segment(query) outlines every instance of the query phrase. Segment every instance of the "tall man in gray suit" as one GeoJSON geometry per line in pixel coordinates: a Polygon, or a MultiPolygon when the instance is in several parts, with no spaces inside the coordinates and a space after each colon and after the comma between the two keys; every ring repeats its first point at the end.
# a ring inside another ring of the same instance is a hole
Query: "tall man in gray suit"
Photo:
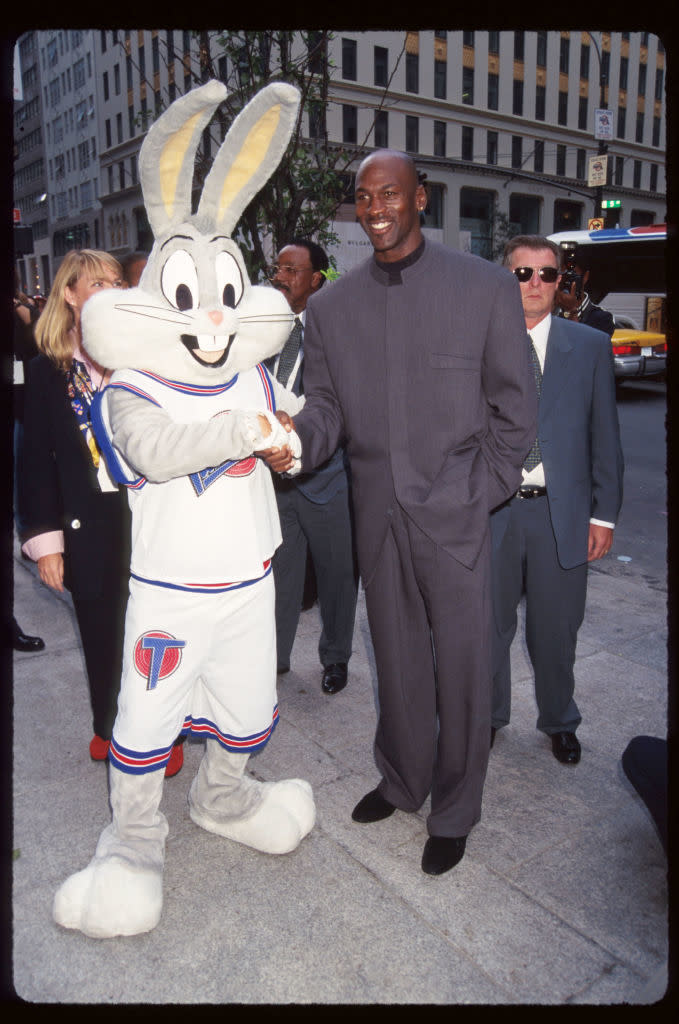
{"type": "MultiPolygon", "coordinates": [[[[382,781],[353,808],[355,822],[377,822],[398,810],[415,813],[432,793],[421,869],[439,875],[460,862],[471,827],[479,820],[489,749],[491,681],[489,512],[518,489],[522,463],[535,431],[536,401],[517,280],[503,268],[424,239],[419,221],[428,199],[412,159],[403,153],[378,149],[359,164],[355,192],[357,217],[375,249],[372,256],[308,300],[305,339],[305,407],[294,419],[302,445],[302,469],[318,466],[345,440],[351,467],[358,556],[377,668],[379,717],[373,752],[382,781]]],[[[274,469],[287,469],[285,449],[267,459],[274,469]]]]}
{"type": "Polygon", "coordinates": [[[616,404],[612,350],[608,333],[551,315],[560,277],[560,254],[556,244],[540,236],[516,236],[506,245],[504,262],[519,280],[527,330],[532,343],[539,408],[537,437],[526,461],[519,492],[491,515],[494,614],[492,743],[496,730],[510,722],[510,648],[517,624],[517,607],[523,591],[526,598],[526,641],[534,673],[538,711],[537,728],[550,736],[554,756],[562,763],[576,764],[582,751],[575,732],[582,718],[573,697],[577,633],[584,617],[588,563],[609,553],[622,498],[623,463],[616,404]]]}
{"type": "MultiPolygon", "coordinates": [[[[275,604],[278,674],[287,672],[300,615],[304,586],[307,549],[310,553],[315,574],[322,627],[318,651],[323,668],[321,687],[325,694],[335,694],[346,686],[351,654],[357,597],[357,583],[353,545],[349,484],[343,448],[339,448],[317,469],[291,478],[273,475],[281,526],[282,542],[272,560],[277,599],[275,604]]],[[[282,248],[270,273],[273,286],[282,291],[296,317],[290,336],[281,353],[271,360],[270,370],[283,385],[297,395],[304,394],[304,330],[307,300],[326,282],[322,272],[329,267],[327,255],[319,244],[297,237],[282,248]]]]}

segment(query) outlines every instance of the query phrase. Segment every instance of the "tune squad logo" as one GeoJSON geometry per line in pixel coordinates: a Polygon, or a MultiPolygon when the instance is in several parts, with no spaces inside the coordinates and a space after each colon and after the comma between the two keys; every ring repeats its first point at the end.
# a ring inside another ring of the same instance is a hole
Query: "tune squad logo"
{"type": "Polygon", "coordinates": [[[167,632],[159,630],[153,630],[142,634],[136,642],[134,650],[134,666],[141,676],[147,680],[147,690],[155,689],[159,681],[173,674],[180,664],[182,656],[181,652],[187,642],[177,639],[167,632]]]}

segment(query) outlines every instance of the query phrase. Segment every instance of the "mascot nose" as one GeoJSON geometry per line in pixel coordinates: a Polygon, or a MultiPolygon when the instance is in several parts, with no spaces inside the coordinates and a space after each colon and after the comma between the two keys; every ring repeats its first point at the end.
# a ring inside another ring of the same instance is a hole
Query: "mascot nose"
{"type": "Polygon", "coordinates": [[[222,323],[224,317],[222,312],[217,310],[208,311],[208,315],[214,324],[218,326],[222,323]]]}

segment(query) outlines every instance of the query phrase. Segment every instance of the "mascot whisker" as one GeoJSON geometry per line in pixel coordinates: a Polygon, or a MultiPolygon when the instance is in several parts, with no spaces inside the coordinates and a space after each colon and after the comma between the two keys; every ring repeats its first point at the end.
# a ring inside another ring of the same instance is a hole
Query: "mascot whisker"
{"type": "Polygon", "coordinates": [[[174,740],[181,734],[206,737],[205,751],[188,796],[190,817],[204,829],[271,855],[293,851],[314,825],[315,808],[310,784],[300,778],[262,784],[245,773],[248,756],[266,745],[278,721],[273,575],[270,562],[282,537],[269,469],[255,452],[285,443],[299,456],[299,438],[284,431],[274,414],[278,407],[294,416],[303,403],[273,381],[261,362],[282,349],[293,319],[285,298],[276,289],[250,285],[243,257],[231,235],[243,210],[272,174],[287,146],[297,117],[299,92],[285,83],[274,83],[258,93],[233,122],[206,179],[195,215],[190,208],[195,153],[205,128],[227,90],[214,80],[176,101],[151,127],[140,151],[140,178],[155,243],[137,289],[104,291],[87,302],[82,316],[84,345],[96,361],[116,371],[93,407],[93,423],[111,472],[127,487],[132,514],[131,577],[120,696],[109,756],[111,823],[104,828],[90,864],[66,880],[56,893],[52,914],[59,924],[97,938],[144,933],[157,925],[162,910],[162,878],[168,822],[159,809],[166,766],[174,740]]]}

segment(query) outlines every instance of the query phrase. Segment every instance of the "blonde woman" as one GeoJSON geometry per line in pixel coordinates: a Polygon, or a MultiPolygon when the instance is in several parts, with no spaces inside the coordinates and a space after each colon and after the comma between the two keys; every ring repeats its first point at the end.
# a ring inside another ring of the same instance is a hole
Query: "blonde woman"
{"type": "MultiPolygon", "coordinates": [[[[23,551],[37,563],[42,582],[56,591],[70,590],[81,636],[89,684],[94,735],[89,746],[93,760],[106,760],[117,705],[128,582],[130,521],[126,494],[111,479],[94,437],[88,412],[94,393],[108,383],[109,371],[93,362],[82,347],[81,312],[88,298],[102,289],[124,287],[122,268],[116,259],[104,252],[85,249],[67,252],[58,270],[47,303],[36,325],[35,334],[40,355],[30,364],[25,399],[23,456],[20,461],[19,499],[23,522],[22,537],[23,551]]],[[[170,762],[168,774],[175,774],[181,766],[170,762]]]]}

